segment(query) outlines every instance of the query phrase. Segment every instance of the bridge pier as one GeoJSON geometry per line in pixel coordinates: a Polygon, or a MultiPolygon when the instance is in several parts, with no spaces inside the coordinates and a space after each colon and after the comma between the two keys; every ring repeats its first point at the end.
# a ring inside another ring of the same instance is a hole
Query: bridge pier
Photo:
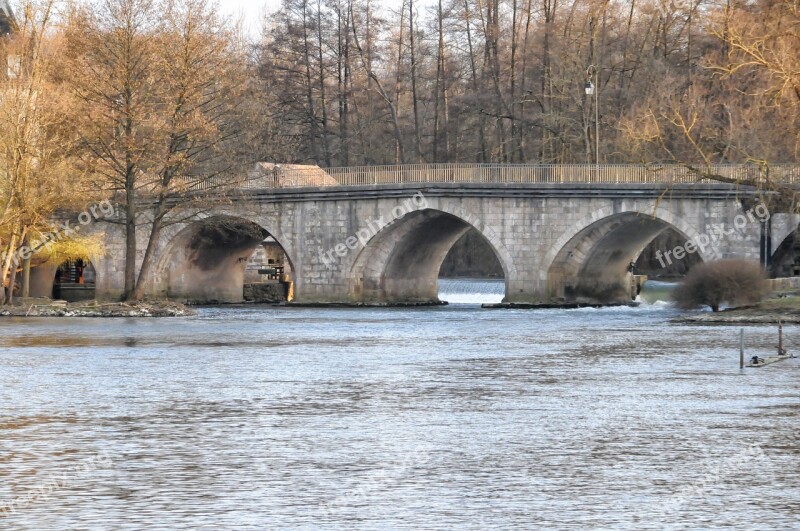
{"type": "MultiPolygon", "coordinates": [[[[244,262],[267,233],[283,247],[292,265],[295,299],[299,303],[421,303],[438,301],[438,271],[451,246],[468,230],[473,227],[494,251],[506,277],[505,302],[534,303],[561,301],[616,302],[629,299],[629,265],[659,233],[671,227],[689,242],[702,241],[720,225],[733,230],[696,251],[702,260],[736,257],[758,260],[761,231],[759,220],[744,218],[741,197],[746,192],[722,185],[673,186],[666,194],[664,185],[492,184],[455,183],[352,186],[262,190],[205,214],[203,219],[169,227],[159,242],[154,270],[148,282],[148,295],[200,302],[240,302],[244,262]]],[[[124,265],[124,237],[118,226],[105,225],[106,256],[96,260],[98,297],[115,298],[122,294],[124,265]]]]}
{"type": "Polygon", "coordinates": [[[395,221],[366,243],[351,267],[349,301],[356,303],[438,303],[438,278],[441,265],[452,246],[471,226],[458,218],[435,210],[418,210],[408,213],[406,218],[395,221]]]}

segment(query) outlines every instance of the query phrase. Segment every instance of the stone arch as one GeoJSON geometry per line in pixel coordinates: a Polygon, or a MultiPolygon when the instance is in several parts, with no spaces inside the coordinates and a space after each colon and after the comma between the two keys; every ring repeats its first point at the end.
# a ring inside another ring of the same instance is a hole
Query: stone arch
{"type": "Polygon", "coordinates": [[[507,293],[509,280],[516,273],[510,254],[494,231],[475,216],[458,208],[426,206],[406,212],[383,227],[367,241],[355,258],[350,268],[349,281],[349,297],[352,302],[387,303],[438,303],[438,276],[441,265],[449,251],[458,239],[471,228],[475,228],[493,250],[503,268],[507,293]]]}
{"type": "Polygon", "coordinates": [[[492,249],[500,262],[505,278],[508,279],[516,276],[517,270],[511,254],[504,244],[497,232],[481,218],[465,210],[459,206],[454,206],[445,201],[436,204],[435,209],[458,218],[462,220],[476,230],[486,241],[492,249]]]}
{"type": "Polygon", "coordinates": [[[55,277],[60,264],[55,262],[47,262],[31,268],[30,273],[30,296],[40,298],[50,298],[54,296],[55,277]]]}
{"type": "MultiPolygon", "coordinates": [[[[683,219],[662,207],[657,207],[645,212],[634,210],[619,210],[609,206],[598,210],[580,221],[563,234],[547,254],[544,263],[547,276],[548,296],[552,299],[571,301],[608,303],[630,301],[631,288],[628,267],[654,238],[669,228],[675,229],[687,242],[696,241],[700,233],[683,219]]],[[[713,257],[710,249],[697,249],[700,260],[707,261],[713,257]]],[[[665,257],[665,263],[673,258],[665,257]]]]}
{"type": "Polygon", "coordinates": [[[55,259],[51,256],[45,261],[32,266],[30,273],[29,295],[32,297],[62,299],[72,302],[83,300],[93,300],[96,296],[96,283],[99,272],[97,257],[88,255],[83,258],[61,259],[55,259]],[[78,267],[69,271],[68,276],[64,276],[60,271],[67,263],[78,267]]]}
{"type": "Polygon", "coordinates": [[[769,274],[773,278],[787,277],[796,276],[800,271],[799,263],[800,265],[800,238],[797,231],[793,231],[788,234],[777,247],[770,258],[769,274]]]}
{"type": "Polygon", "coordinates": [[[171,234],[153,269],[152,294],[186,302],[199,303],[234,303],[243,301],[244,272],[248,260],[258,245],[268,236],[272,236],[283,249],[292,268],[296,272],[292,254],[284,244],[284,239],[280,232],[267,229],[260,223],[239,216],[226,214],[214,214],[181,226],[171,234]]]}

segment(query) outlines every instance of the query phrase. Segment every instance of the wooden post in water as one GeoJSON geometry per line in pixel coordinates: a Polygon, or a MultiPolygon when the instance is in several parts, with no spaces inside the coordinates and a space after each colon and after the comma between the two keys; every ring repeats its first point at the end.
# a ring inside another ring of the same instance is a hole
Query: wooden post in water
{"type": "Polygon", "coordinates": [[[778,346],[778,356],[783,356],[784,354],[783,343],[783,338],[782,321],[779,320],[779,328],[778,333],[779,331],[778,346]]]}
{"type": "Polygon", "coordinates": [[[745,329],[741,328],[740,333],[740,369],[744,369],[744,330],[745,329]]]}

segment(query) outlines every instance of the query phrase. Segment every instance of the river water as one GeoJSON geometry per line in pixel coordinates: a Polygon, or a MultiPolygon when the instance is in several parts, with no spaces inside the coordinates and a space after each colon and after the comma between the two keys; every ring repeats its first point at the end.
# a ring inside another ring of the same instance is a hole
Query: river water
{"type": "MultiPolygon", "coordinates": [[[[44,319],[0,320],[0,529],[433,529],[468,528],[621,529],[798,528],[800,509],[800,361],[791,360],[760,369],[738,369],[738,328],[669,324],[675,312],[662,302],[631,308],[531,311],[482,309],[472,302],[492,302],[502,292],[502,284],[446,281],[443,296],[462,300],[447,307],[410,309],[317,309],[257,307],[203,308],[198,317],[156,320],[44,319]]],[[[775,327],[747,327],[748,353],[768,354],[775,342],[775,327]]],[[[788,328],[790,347],[800,330],[788,328]]]]}

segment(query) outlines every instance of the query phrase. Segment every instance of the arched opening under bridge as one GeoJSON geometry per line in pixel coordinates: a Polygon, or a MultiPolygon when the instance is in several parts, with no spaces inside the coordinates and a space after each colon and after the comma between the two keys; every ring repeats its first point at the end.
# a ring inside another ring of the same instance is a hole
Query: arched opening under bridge
{"type": "Polygon", "coordinates": [[[488,245],[500,265],[503,277],[507,279],[510,259],[498,251],[497,240],[463,218],[454,214],[434,209],[426,208],[410,212],[392,221],[371,238],[361,250],[352,267],[350,277],[350,299],[355,302],[398,304],[424,304],[441,302],[439,296],[439,278],[443,263],[454,245],[474,228],[481,244],[488,245]]]}
{"type": "Polygon", "coordinates": [[[214,216],[188,225],[173,238],[158,268],[162,289],[170,299],[197,304],[238,303],[245,301],[245,279],[250,284],[275,284],[275,292],[283,292],[285,298],[289,294],[293,269],[291,261],[281,245],[268,230],[258,224],[248,220],[231,216],[214,216]],[[282,252],[280,264],[267,258],[266,246],[274,246],[282,252]]]}
{"type": "Polygon", "coordinates": [[[693,240],[677,226],[662,218],[636,212],[622,212],[600,218],[579,231],[560,248],[548,271],[548,291],[552,299],[566,302],[609,303],[623,303],[631,301],[638,292],[642,278],[637,270],[638,260],[648,246],[653,245],[647,252],[652,254],[653,262],[649,264],[648,274],[680,270],[685,273],[695,264],[703,261],[703,252],[692,245],[693,240]],[[662,244],[674,242],[676,247],[658,248],[662,244]],[[666,232],[669,237],[657,239],[666,232]]]}

